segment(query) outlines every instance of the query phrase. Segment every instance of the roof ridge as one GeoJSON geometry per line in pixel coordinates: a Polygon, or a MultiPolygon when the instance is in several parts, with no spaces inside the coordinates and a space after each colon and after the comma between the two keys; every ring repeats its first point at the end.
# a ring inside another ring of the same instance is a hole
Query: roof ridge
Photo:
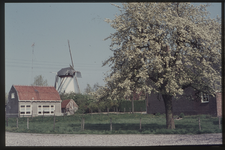
{"type": "Polygon", "coordinates": [[[35,87],[55,87],[53,86],[47,86],[35,85],[14,85],[13,83],[13,86],[22,86],[35,87]]]}
{"type": "Polygon", "coordinates": [[[60,96],[57,90],[52,86],[28,86],[24,85],[26,86],[16,85],[16,86],[14,85],[15,90],[18,92],[18,96],[20,100],[32,100],[30,99],[34,98],[34,100],[61,100],[60,96]]]}

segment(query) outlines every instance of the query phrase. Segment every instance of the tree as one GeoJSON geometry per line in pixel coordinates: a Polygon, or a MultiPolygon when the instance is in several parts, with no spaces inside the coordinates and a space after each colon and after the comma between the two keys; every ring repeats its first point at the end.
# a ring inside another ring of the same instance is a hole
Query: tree
{"type": "Polygon", "coordinates": [[[97,91],[100,86],[98,83],[99,82],[95,83],[93,87],[90,86],[90,84],[87,84],[87,86],[84,90],[85,92],[85,94],[89,94],[93,92],[97,91]]]}
{"type": "Polygon", "coordinates": [[[30,85],[35,86],[48,86],[47,80],[44,80],[44,77],[41,75],[39,75],[34,78],[34,83],[30,85]]]}
{"type": "Polygon", "coordinates": [[[90,85],[91,84],[87,84],[87,86],[84,90],[86,94],[93,92],[93,90],[90,85]]]}
{"type": "Polygon", "coordinates": [[[96,96],[100,101],[102,97],[109,99],[118,99],[127,95],[131,95],[132,91],[138,92],[143,91],[151,95],[151,92],[159,94],[163,97],[166,113],[166,125],[168,129],[175,129],[173,117],[172,99],[182,95],[185,89],[189,87],[193,88],[198,93],[202,92],[215,96],[215,91],[214,86],[221,78],[221,27],[220,18],[212,19],[208,16],[207,5],[194,6],[189,3],[128,3],[121,6],[114,5],[120,9],[120,15],[115,16],[115,20],[105,19],[116,31],[104,40],[111,39],[110,49],[113,53],[113,56],[103,62],[103,66],[110,64],[111,68],[111,73],[105,78],[106,85],[96,92],[96,96]]]}

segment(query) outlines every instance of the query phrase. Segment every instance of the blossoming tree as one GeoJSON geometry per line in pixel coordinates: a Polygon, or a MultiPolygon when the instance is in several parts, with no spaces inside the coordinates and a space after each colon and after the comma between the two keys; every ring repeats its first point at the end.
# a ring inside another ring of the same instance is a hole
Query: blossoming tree
{"type": "Polygon", "coordinates": [[[128,3],[121,6],[114,5],[120,9],[120,15],[115,16],[115,20],[105,19],[108,24],[117,31],[104,40],[111,39],[110,49],[114,54],[102,64],[104,65],[110,64],[111,68],[111,72],[105,79],[106,83],[105,87],[101,87],[96,93],[98,99],[104,98],[113,99],[117,99],[131,94],[135,89],[138,92],[143,91],[149,94],[152,92],[160,94],[164,101],[166,113],[166,124],[168,129],[175,129],[173,117],[172,98],[181,95],[186,88],[190,87],[199,92],[204,92],[213,95],[215,94],[215,86],[221,78],[221,27],[220,18],[212,19],[208,16],[207,5],[194,6],[189,3],[128,3]]]}

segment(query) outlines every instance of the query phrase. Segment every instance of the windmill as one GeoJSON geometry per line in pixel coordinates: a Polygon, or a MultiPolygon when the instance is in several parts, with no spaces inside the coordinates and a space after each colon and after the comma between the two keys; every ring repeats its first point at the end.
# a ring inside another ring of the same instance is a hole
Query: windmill
{"type": "Polygon", "coordinates": [[[81,78],[81,72],[74,69],[74,66],[71,51],[69,41],[68,39],[69,53],[70,51],[71,62],[73,64],[69,66],[71,67],[63,68],[56,73],[55,81],[55,85],[54,86],[59,93],[59,94],[66,93],[74,92],[75,93],[80,93],[80,89],[78,84],[77,77],[80,78],[81,78]]]}

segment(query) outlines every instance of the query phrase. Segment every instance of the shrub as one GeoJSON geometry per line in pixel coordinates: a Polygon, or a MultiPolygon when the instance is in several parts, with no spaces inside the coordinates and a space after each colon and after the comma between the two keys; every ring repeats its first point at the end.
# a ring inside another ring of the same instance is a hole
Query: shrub
{"type": "Polygon", "coordinates": [[[180,113],[179,117],[182,118],[184,118],[184,113],[180,113]]]}
{"type": "Polygon", "coordinates": [[[89,109],[92,109],[92,112],[96,112],[98,109],[98,107],[97,103],[93,102],[91,102],[88,106],[89,109]]]}
{"type": "Polygon", "coordinates": [[[160,115],[159,111],[157,114],[156,112],[156,116],[159,116],[160,115]]]}
{"type": "MultiPolygon", "coordinates": [[[[132,107],[132,102],[129,100],[119,100],[118,107],[119,107],[118,109],[123,112],[124,110],[125,107],[125,111],[128,112],[129,112],[132,107]]],[[[144,100],[138,100],[136,101],[135,99],[134,104],[134,110],[135,112],[140,111],[146,111],[146,101],[144,100]]]]}

